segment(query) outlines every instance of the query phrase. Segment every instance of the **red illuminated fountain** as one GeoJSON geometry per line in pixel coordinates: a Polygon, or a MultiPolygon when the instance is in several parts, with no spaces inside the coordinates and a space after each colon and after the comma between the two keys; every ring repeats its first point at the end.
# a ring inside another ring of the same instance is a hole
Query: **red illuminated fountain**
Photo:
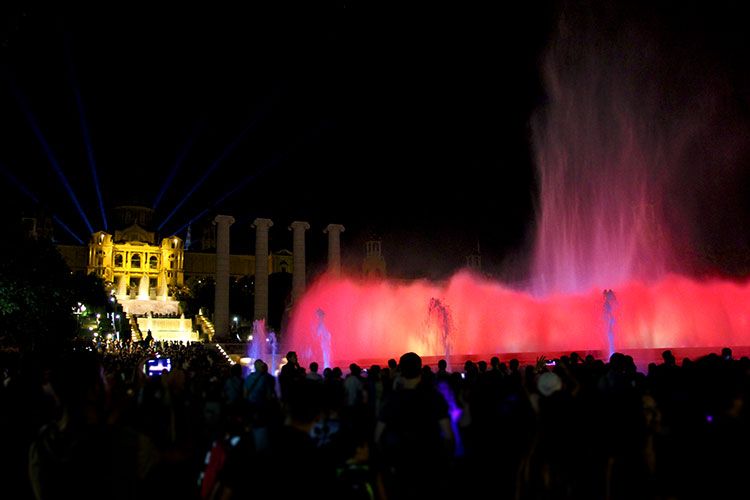
{"type": "MultiPolygon", "coordinates": [[[[533,122],[539,189],[535,247],[528,284],[521,290],[460,271],[444,283],[417,281],[409,284],[325,276],[312,285],[296,305],[284,340],[289,348],[297,350],[302,362],[325,359],[318,340],[323,310],[331,352],[325,356],[341,367],[351,360],[380,362],[408,351],[435,357],[486,359],[493,355],[591,352],[606,358],[611,351],[660,353],[664,349],[695,349],[690,353],[713,352],[723,346],[750,346],[750,284],[724,280],[699,280],[689,277],[689,250],[697,233],[690,204],[698,186],[705,187],[706,168],[697,166],[692,150],[712,139],[711,114],[721,108],[721,99],[700,81],[684,87],[658,65],[656,47],[646,46],[649,37],[607,31],[607,38],[589,25],[586,29],[570,29],[548,51],[544,71],[549,102],[533,122]],[[613,289],[608,301],[603,291],[613,289]]],[[[723,149],[722,160],[731,164],[734,156],[723,149]]]]}
{"type": "MultiPolygon", "coordinates": [[[[550,294],[544,297],[535,297],[530,293],[511,290],[502,284],[483,280],[466,273],[458,273],[444,284],[417,281],[407,285],[384,281],[370,282],[347,278],[339,279],[324,277],[311,286],[295,309],[289,328],[289,347],[296,349],[302,361],[325,359],[316,332],[319,326],[318,308],[324,310],[334,364],[346,363],[350,360],[386,360],[411,350],[425,356],[445,356],[447,339],[455,358],[472,354],[477,360],[508,353],[598,352],[605,357],[609,349],[601,289],[595,289],[585,293],[550,294]],[[450,331],[445,331],[443,322],[436,321],[431,306],[437,298],[450,312],[450,331]]],[[[633,279],[618,288],[614,348],[622,351],[657,348],[740,346],[750,345],[750,285],[719,281],[701,283],[678,275],[668,275],[651,285],[633,279]]]]}

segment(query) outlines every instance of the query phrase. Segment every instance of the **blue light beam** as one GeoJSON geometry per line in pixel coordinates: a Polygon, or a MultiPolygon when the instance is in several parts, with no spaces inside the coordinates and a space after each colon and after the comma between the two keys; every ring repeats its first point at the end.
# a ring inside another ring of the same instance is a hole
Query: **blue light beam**
{"type": "MultiPolygon", "coordinates": [[[[34,203],[43,207],[47,211],[46,207],[41,202],[37,196],[31,191],[0,162],[0,170],[9,180],[15,186],[24,194],[31,199],[34,203]]],[[[56,214],[52,214],[52,219],[72,236],[79,244],[83,244],[83,240],[76,235],[56,214]]]]}
{"type": "Polygon", "coordinates": [[[202,217],[211,210],[214,209],[224,201],[232,196],[246,187],[248,183],[255,179],[271,168],[276,166],[288,157],[289,153],[285,154],[275,158],[265,164],[256,172],[247,176],[234,187],[222,195],[207,208],[202,210],[172,234],[179,234],[188,226],[202,217]]]}
{"type": "Polygon", "coordinates": [[[11,87],[19,105],[35,135],[42,146],[52,166],[72,200],[88,229],[92,234],[94,231],[73,190],[62,170],[50,146],[46,140],[25,98],[19,88],[12,82],[11,87]]]}
{"type": "Polygon", "coordinates": [[[80,91],[75,74],[72,56],[71,54],[69,41],[66,37],[66,54],[68,62],[68,76],[75,98],[79,114],[79,120],[86,149],[89,163],[91,171],[102,219],[104,230],[108,230],[108,225],[101,192],[100,187],[92,143],[86,119],[84,107],[80,91]]]}
{"type": "Polygon", "coordinates": [[[156,209],[163,197],[167,189],[171,184],[177,172],[184,161],[194,142],[199,133],[203,129],[202,124],[198,124],[193,130],[190,136],[180,152],[173,166],[156,198],[153,203],[152,208],[156,209]]]}
{"type": "Polygon", "coordinates": [[[229,198],[233,196],[245,188],[249,183],[262,175],[267,171],[275,167],[287,159],[309,139],[319,134],[322,129],[327,127],[327,124],[323,123],[301,138],[287,151],[265,163],[255,172],[246,176],[237,184],[231,189],[222,195],[207,208],[201,211],[172,234],[179,234],[190,225],[229,198]]]}
{"type": "Polygon", "coordinates": [[[267,109],[249,123],[235,139],[235,140],[226,147],[222,153],[209,167],[190,190],[178,203],[175,207],[161,223],[156,230],[161,230],[165,224],[169,221],[190,197],[220,165],[237,147],[258,124],[266,114],[267,109]]]}

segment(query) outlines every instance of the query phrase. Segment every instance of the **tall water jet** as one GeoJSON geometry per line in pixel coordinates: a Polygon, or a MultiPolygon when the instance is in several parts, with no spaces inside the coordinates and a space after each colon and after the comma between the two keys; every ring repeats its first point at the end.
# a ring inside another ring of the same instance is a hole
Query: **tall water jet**
{"type": "Polygon", "coordinates": [[[117,297],[124,298],[128,292],[129,278],[128,274],[123,274],[118,278],[117,285],[117,297]]]}
{"type": "Polygon", "coordinates": [[[614,351],[731,346],[750,346],[750,282],[706,277],[711,269],[702,251],[719,240],[729,249],[747,249],[747,208],[739,204],[743,182],[734,173],[748,162],[743,156],[750,150],[747,119],[738,110],[736,94],[709,50],[656,35],[650,22],[634,18],[635,10],[616,8],[607,2],[570,3],[564,10],[556,36],[545,57],[543,71],[547,100],[531,121],[539,191],[534,246],[527,288],[520,289],[459,272],[444,283],[364,280],[351,276],[337,279],[329,274],[318,279],[295,306],[284,340],[311,360],[321,360],[320,341],[316,335],[315,310],[326,310],[326,327],[337,334],[332,340],[333,364],[354,360],[378,363],[412,350],[423,356],[490,356],[499,354],[586,351],[604,357],[614,351]],[[440,306],[450,304],[450,328],[439,328],[440,306]],[[425,304],[433,304],[429,326],[425,334],[425,304]],[[602,290],[617,290],[603,301],[602,290]],[[443,344],[437,337],[448,331],[443,344]]]}
{"type": "Polygon", "coordinates": [[[266,361],[265,357],[268,351],[267,344],[267,337],[265,323],[265,319],[262,319],[253,321],[252,330],[252,339],[248,349],[248,357],[253,360],[260,359],[266,361]]]}
{"type": "Polygon", "coordinates": [[[563,10],[555,38],[545,55],[542,71],[546,94],[546,104],[533,116],[532,125],[539,194],[532,281],[535,294],[580,292],[615,287],[633,278],[654,282],[670,271],[686,272],[690,258],[684,250],[696,241],[697,224],[688,209],[701,182],[701,174],[710,174],[709,166],[701,165],[695,152],[712,145],[713,117],[721,113],[720,87],[687,62],[698,55],[676,53],[659,40],[645,21],[625,15],[606,2],[607,7],[593,7],[588,11],[571,6],[563,10]]]}
{"type": "Polygon", "coordinates": [[[324,324],[325,312],[320,308],[318,308],[315,313],[318,321],[315,331],[315,335],[318,340],[324,368],[329,367],[333,367],[331,363],[332,362],[331,353],[331,334],[324,324]]]}
{"type": "Polygon", "coordinates": [[[436,340],[435,350],[443,354],[449,369],[451,362],[451,333],[452,327],[450,313],[448,307],[439,299],[432,297],[429,302],[427,326],[428,343],[432,337],[436,340]]]}
{"type": "Polygon", "coordinates": [[[138,299],[144,300],[148,300],[150,297],[150,284],[148,276],[144,275],[140,279],[139,284],[138,295],[138,299]]]}
{"type": "Polygon", "coordinates": [[[615,310],[617,305],[617,301],[614,292],[610,289],[608,289],[603,292],[604,300],[603,311],[608,347],[608,355],[610,358],[615,351],[615,310]]]}
{"type": "Polygon", "coordinates": [[[271,370],[273,375],[276,376],[279,369],[279,363],[278,359],[279,355],[278,342],[277,337],[274,331],[270,331],[267,336],[266,341],[270,350],[271,370]]]}

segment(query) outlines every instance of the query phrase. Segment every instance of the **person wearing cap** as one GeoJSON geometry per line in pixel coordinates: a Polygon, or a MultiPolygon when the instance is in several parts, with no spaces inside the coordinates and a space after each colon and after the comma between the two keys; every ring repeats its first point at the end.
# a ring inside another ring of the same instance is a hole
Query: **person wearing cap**
{"type": "Polygon", "coordinates": [[[584,417],[580,404],[575,401],[574,391],[577,384],[568,376],[564,363],[557,363],[555,368],[544,368],[535,378],[535,390],[529,396],[530,403],[536,414],[535,433],[529,453],[522,461],[519,475],[521,479],[517,484],[518,496],[524,498],[581,498],[591,485],[586,483],[588,468],[581,466],[586,462],[585,447],[570,446],[571,442],[583,434],[583,430],[588,421],[584,417]]]}
{"type": "Polygon", "coordinates": [[[562,389],[563,384],[560,376],[553,372],[549,371],[539,375],[537,382],[537,389],[541,395],[547,397],[562,389]]]}

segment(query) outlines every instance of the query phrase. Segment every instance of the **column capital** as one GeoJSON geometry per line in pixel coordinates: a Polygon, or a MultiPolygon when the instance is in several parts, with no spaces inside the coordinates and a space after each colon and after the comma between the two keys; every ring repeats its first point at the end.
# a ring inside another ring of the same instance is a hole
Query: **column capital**
{"type": "Polygon", "coordinates": [[[302,221],[295,221],[290,224],[289,229],[290,230],[309,230],[310,228],[310,224],[306,222],[302,221]]]}
{"type": "Polygon", "coordinates": [[[234,217],[227,215],[217,215],[214,219],[214,224],[222,225],[223,224],[230,225],[234,223],[235,221],[234,217]]]}
{"type": "Polygon", "coordinates": [[[345,231],[345,227],[343,225],[339,224],[330,224],[326,226],[326,228],[322,231],[325,233],[330,233],[343,232],[345,231]]]}
{"type": "Polygon", "coordinates": [[[265,218],[257,218],[252,222],[252,227],[260,229],[267,229],[273,226],[273,223],[271,219],[265,218]]]}

